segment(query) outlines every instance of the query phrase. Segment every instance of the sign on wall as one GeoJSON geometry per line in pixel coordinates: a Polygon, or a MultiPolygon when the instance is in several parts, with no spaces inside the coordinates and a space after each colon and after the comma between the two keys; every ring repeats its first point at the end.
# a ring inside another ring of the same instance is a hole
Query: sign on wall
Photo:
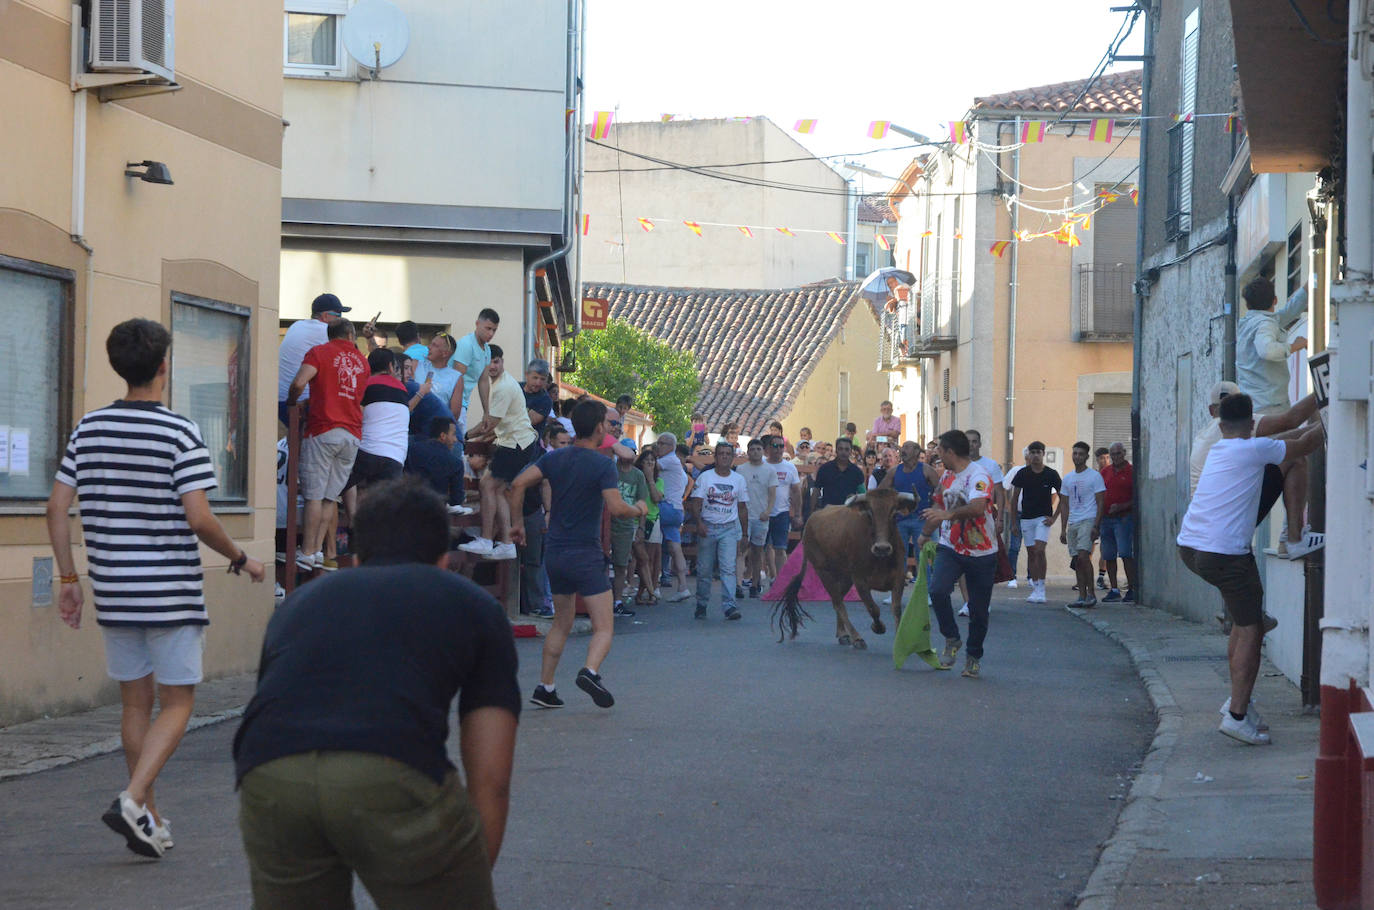
{"type": "Polygon", "coordinates": [[[584,298],[582,304],[581,329],[586,330],[603,330],[607,328],[607,324],[609,309],[608,301],[602,299],[584,298]]]}

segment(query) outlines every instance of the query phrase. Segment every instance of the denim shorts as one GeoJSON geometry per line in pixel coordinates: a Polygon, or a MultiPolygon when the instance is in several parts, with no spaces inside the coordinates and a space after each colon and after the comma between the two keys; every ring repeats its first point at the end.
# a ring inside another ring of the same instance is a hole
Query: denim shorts
{"type": "Polygon", "coordinates": [[[130,682],[153,674],[156,682],[163,685],[193,685],[201,682],[205,627],[202,623],[164,626],[101,626],[106,655],[108,676],[119,682],[130,682]]]}
{"type": "Polygon", "coordinates": [[[660,504],[660,518],[659,522],[662,527],[662,538],[664,542],[681,542],[681,529],[684,517],[681,509],[663,500],[660,504]]]}
{"type": "Polygon", "coordinates": [[[790,532],[790,514],[786,511],[770,517],[768,525],[768,544],[778,549],[786,549],[790,532]]]}
{"type": "Polygon", "coordinates": [[[548,545],[545,556],[545,567],[549,578],[550,592],[554,595],[578,595],[589,597],[611,590],[602,550],[595,548],[559,549],[548,545]]]}
{"type": "Polygon", "coordinates": [[[1134,517],[1132,513],[1126,513],[1121,515],[1104,517],[1100,528],[1101,558],[1110,561],[1117,558],[1130,559],[1134,558],[1133,544],[1134,540],[1134,517]]]}

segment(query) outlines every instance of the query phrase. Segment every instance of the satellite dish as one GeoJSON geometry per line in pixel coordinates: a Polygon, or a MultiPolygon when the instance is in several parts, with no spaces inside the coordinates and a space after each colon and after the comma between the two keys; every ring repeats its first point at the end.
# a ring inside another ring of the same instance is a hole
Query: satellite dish
{"type": "Polygon", "coordinates": [[[409,37],[408,23],[400,9],[386,0],[362,0],[344,16],[342,28],[344,45],[348,54],[359,63],[372,70],[372,76],[376,78],[378,70],[396,63],[407,49],[409,37]]]}

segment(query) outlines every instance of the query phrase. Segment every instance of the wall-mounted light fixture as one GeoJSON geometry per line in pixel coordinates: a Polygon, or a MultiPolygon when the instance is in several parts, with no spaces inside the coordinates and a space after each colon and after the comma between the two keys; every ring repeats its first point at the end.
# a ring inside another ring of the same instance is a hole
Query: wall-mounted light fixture
{"type": "Polygon", "coordinates": [[[145,182],[164,185],[174,185],[168,168],[163,162],[145,160],[141,162],[132,162],[126,163],[125,176],[136,177],[145,182]],[[140,171],[135,168],[145,168],[140,171]]]}

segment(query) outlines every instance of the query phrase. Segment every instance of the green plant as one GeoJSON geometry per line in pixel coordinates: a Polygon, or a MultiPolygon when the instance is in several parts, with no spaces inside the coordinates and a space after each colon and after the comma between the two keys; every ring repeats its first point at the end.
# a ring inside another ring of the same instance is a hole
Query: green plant
{"type": "Polygon", "coordinates": [[[578,337],[579,368],[574,378],[575,383],[590,392],[614,402],[620,395],[629,393],[634,399],[635,408],[646,412],[653,418],[656,431],[683,434],[688,427],[691,412],[701,389],[694,356],[689,352],[680,351],[620,319],[611,319],[606,330],[584,331],[578,337]]]}

